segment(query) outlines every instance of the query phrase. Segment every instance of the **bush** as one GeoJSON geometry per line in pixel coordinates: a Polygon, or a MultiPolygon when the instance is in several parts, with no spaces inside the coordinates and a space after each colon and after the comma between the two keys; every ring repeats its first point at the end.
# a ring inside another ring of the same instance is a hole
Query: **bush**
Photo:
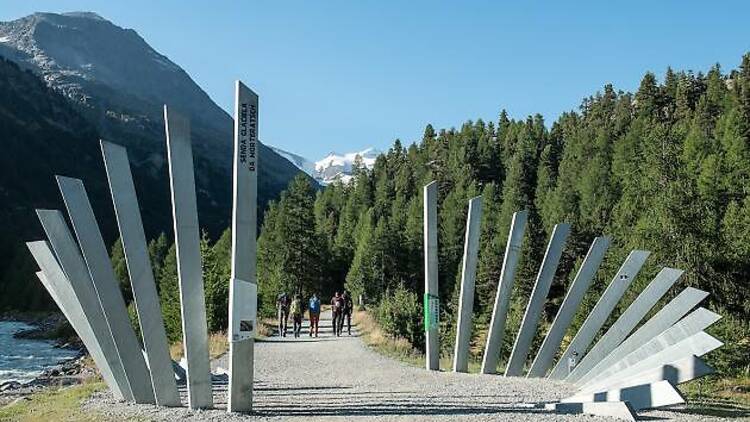
{"type": "Polygon", "coordinates": [[[376,312],[377,319],[383,330],[389,335],[395,338],[403,338],[409,341],[413,347],[424,351],[423,308],[417,294],[408,290],[402,283],[392,292],[389,288],[385,293],[377,307],[376,312]]]}

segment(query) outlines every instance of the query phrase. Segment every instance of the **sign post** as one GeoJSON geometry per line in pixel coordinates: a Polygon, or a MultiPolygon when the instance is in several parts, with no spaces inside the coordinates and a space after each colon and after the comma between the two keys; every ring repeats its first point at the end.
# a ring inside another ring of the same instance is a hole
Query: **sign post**
{"type": "Polygon", "coordinates": [[[258,118],[258,96],[241,82],[236,81],[235,91],[234,149],[233,166],[233,209],[232,232],[232,271],[229,298],[229,381],[228,412],[247,412],[252,411],[254,367],[254,336],[256,332],[257,316],[256,240],[257,226],[257,210],[258,118]]]}

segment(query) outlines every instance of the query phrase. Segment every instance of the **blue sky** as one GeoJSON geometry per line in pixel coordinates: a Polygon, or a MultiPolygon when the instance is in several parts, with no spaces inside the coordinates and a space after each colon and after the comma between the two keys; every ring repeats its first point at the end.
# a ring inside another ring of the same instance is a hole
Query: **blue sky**
{"type": "Polygon", "coordinates": [[[260,94],[260,140],[316,160],[331,151],[346,152],[373,146],[386,150],[397,137],[408,143],[419,139],[427,122],[438,128],[456,126],[469,119],[495,120],[501,107],[518,119],[539,111],[549,124],[563,111],[577,108],[582,99],[612,82],[618,89],[635,90],[643,73],[649,70],[661,76],[668,65],[676,69],[705,70],[718,61],[724,69],[736,68],[743,53],[750,50],[750,2],[660,1],[513,1],[308,1],[151,1],[2,0],[0,20],[11,20],[36,11],[60,12],[77,10],[94,11],[120,26],[134,29],[154,47],[184,68],[222,108],[231,109],[233,79],[241,79],[260,94]]]}

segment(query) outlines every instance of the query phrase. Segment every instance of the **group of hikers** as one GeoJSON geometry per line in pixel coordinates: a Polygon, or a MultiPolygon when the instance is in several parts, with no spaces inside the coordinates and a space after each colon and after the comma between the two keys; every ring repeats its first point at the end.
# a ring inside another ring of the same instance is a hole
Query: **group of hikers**
{"type": "MultiPolygon", "coordinates": [[[[278,295],[276,304],[277,310],[279,335],[286,338],[288,320],[291,314],[293,322],[293,333],[294,337],[299,337],[301,333],[303,317],[305,310],[303,299],[300,293],[295,294],[292,298],[285,291],[278,295]]],[[[331,300],[332,324],[333,333],[337,336],[341,336],[343,331],[344,323],[346,320],[348,335],[351,335],[351,319],[353,308],[353,303],[350,293],[346,291],[340,294],[337,290],[331,300]]],[[[314,293],[310,298],[307,304],[307,309],[309,320],[309,336],[318,337],[321,308],[321,301],[318,294],[314,293]]]]}

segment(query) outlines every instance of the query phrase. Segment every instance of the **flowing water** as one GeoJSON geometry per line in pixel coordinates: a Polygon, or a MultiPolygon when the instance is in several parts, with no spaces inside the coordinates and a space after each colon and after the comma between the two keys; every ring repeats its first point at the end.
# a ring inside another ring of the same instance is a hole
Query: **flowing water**
{"type": "Polygon", "coordinates": [[[31,381],[42,373],[45,368],[53,366],[60,362],[77,356],[78,352],[74,350],[55,348],[55,341],[24,339],[13,338],[13,334],[19,331],[34,328],[22,322],[12,321],[0,321],[0,384],[4,382],[14,380],[22,383],[31,381]]]}

